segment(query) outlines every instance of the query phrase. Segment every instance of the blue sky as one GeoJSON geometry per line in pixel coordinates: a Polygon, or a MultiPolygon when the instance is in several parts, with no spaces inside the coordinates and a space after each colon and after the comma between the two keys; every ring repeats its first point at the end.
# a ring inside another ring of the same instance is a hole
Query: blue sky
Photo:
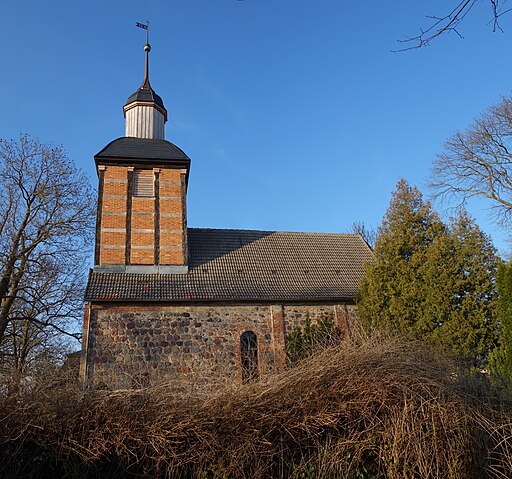
{"type": "MultiPolygon", "coordinates": [[[[512,65],[509,54],[512,31],[512,14],[502,20],[505,33],[493,33],[490,25],[491,13],[487,0],[480,2],[461,28],[464,40],[452,34],[436,41],[430,47],[403,53],[391,52],[400,46],[396,40],[429,24],[426,15],[445,13],[451,2],[444,0],[405,0],[344,2],[337,0],[188,0],[34,1],[21,0],[2,4],[2,74],[0,78],[0,138],[14,138],[22,131],[38,136],[43,141],[61,144],[96,184],[93,156],[110,141],[124,134],[123,104],[142,82],[145,33],[134,26],[137,21],[151,20],[151,83],[170,111],[165,137],[182,148],[192,159],[188,199],[188,226],[295,231],[346,232],[356,220],[378,226],[399,176],[428,193],[425,185],[431,163],[450,134],[467,126],[477,115],[511,91],[512,65]]],[[[485,210],[486,202],[476,202],[469,208],[484,230],[493,236],[502,253],[509,249],[505,233],[495,227],[485,210]]]]}

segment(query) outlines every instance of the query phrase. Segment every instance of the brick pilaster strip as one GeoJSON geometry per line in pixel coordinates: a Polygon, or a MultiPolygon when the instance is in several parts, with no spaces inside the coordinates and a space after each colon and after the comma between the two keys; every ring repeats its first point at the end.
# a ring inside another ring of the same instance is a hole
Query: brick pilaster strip
{"type": "Polygon", "coordinates": [[[132,208],[133,186],[133,168],[128,167],[127,192],[126,215],[126,228],[125,251],[125,264],[129,265],[131,260],[130,256],[131,252],[131,218],[132,208]]]}
{"type": "Polygon", "coordinates": [[[81,353],[80,362],[79,377],[82,388],[85,389],[89,386],[89,380],[91,372],[90,369],[92,362],[91,358],[89,356],[89,339],[90,331],[91,309],[91,304],[87,302],[84,308],[83,337],[82,335],[82,349],[81,353]]]}
{"type": "Polygon", "coordinates": [[[346,305],[334,305],[334,311],[337,324],[343,332],[344,336],[343,336],[345,340],[351,337],[351,330],[348,318],[349,314],[346,305]]]}
{"type": "Polygon", "coordinates": [[[182,171],[180,175],[181,185],[182,221],[182,241],[183,261],[183,265],[188,265],[188,249],[187,226],[187,219],[186,196],[186,171],[182,171]]]}
{"type": "Polygon", "coordinates": [[[285,320],[284,305],[270,305],[271,327],[273,337],[274,355],[274,365],[275,371],[282,371],[286,366],[286,325],[285,320]]]}
{"type": "Polygon", "coordinates": [[[159,170],[155,168],[154,172],[155,178],[155,185],[154,183],[155,193],[154,191],[155,196],[154,209],[155,207],[154,216],[154,264],[159,266],[160,260],[160,174],[159,170]]]}
{"type": "Polygon", "coordinates": [[[98,199],[97,206],[96,221],[95,244],[95,251],[94,264],[99,266],[100,262],[101,236],[101,220],[103,205],[104,178],[105,174],[105,167],[100,166],[99,169],[98,199]]]}

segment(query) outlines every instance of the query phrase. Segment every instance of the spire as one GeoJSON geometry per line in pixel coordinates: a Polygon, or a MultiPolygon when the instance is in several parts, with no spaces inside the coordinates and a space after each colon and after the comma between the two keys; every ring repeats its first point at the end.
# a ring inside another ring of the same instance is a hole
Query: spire
{"type": "Polygon", "coordinates": [[[134,94],[131,95],[124,106],[124,115],[126,119],[126,136],[153,139],[164,139],[164,125],[167,120],[167,111],[160,96],[152,89],[149,79],[149,52],[152,50],[150,45],[147,41],[144,46],[145,56],[145,65],[144,78],[143,82],[134,94]]]}
{"type": "Polygon", "coordinates": [[[151,47],[149,43],[144,44],[144,50],[146,54],[145,59],[145,67],[144,80],[141,86],[140,85],[140,89],[147,89],[151,90],[151,86],[149,80],[149,52],[151,51],[151,47]]]}

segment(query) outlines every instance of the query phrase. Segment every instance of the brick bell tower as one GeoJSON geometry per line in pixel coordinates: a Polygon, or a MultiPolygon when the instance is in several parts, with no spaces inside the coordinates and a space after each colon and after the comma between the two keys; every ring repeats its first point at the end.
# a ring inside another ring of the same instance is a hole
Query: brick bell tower
{"type": "Polygon", "coordinates": [[[164,126],[167,120],[167,112],[162,100],[151,87],[149,80],[149,54],[151,47],[147,42],[144,47],[145,55],[145,70],[144,81],[137,91],[129,97],[123,109],[126,122],[125,136],[112,141],[94,157],[99,178],[94,271],[101,272],[151,273],[186,273],[188,269],[186,199],[190,160],[182,150],[165,139],[164,126]]]}

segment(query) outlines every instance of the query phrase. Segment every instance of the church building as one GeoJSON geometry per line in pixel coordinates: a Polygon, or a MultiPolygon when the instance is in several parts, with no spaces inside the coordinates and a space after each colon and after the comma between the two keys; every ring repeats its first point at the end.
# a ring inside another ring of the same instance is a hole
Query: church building
{"type": "Polygon", "coordinates": [[[145,44],[145,80],[123,107],[126,124],[125,136],[111,142],[94,156],[99,181],[94,266],[90,273],[87,286],[80,377],[85,386],[113,389],[143,387],[165,380],[183,390],[218,381],[242,381],[284,368],[286,363],[285,347],[288,335],[305,324],[328,318],[348,334],[357,319],[355,300],[366,262],[372,261],[372,251],[359,235],[192,228],[187,227],[187,192],[191,162],[185,152],[165,138],[166,109],[162,100],[151,87],[149,79],[149,44],[145,44]]]}

